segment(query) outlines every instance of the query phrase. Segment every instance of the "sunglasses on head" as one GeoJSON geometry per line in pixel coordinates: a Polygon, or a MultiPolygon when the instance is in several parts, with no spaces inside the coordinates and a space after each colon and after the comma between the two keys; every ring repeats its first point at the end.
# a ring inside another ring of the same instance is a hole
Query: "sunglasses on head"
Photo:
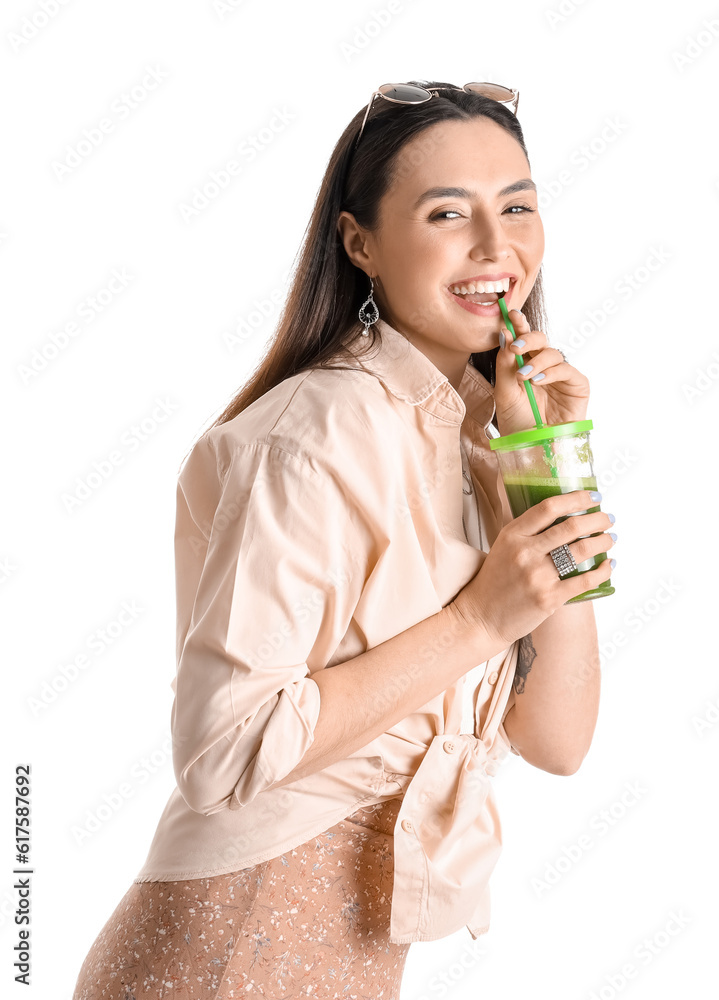
{"type": "Polygon", "coordinates": [[[438,90],[448,90],[463,91],[469,93],[476,93],[506,105],[514,105],[510,108],[516,117],[519,95],[519,91],[494,83],[481,82],[483,83],[469,83],[460,88],[456,87],[433,87],[423,88],[415,85],[405,84],[385,84],[372,94],[355,145],[356,149],[364,129],[370,111],[376,97],[381,97],[393,103],[404,104],[421,104],[431,99],[438,90]]]}

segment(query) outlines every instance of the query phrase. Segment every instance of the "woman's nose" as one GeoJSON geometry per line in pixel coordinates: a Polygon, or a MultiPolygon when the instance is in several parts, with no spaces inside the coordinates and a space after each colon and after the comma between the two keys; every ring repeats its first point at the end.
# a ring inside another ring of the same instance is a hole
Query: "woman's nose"
{"type": "Polygon", "coordinates": [[[500,220],[493,218],[481,218],[476,221],[473,243],[470,255],[473,259],[479,260],[483,259],[500,260],[505,259],[509,256],[510,250],[506,234],[500,220]]]}

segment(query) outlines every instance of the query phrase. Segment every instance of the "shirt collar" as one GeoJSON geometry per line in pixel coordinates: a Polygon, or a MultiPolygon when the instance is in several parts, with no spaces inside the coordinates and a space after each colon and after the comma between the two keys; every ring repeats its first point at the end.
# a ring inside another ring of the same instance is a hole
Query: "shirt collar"
{"type": "Polygon", "coordinates": [[[451,423],[462,424],[467,415],[485,428],[495,414],[494,387],[468,360],[458,391],[452,385],[446,375],[441,372],[429,358],[402,334],[380,318],[374,325],[379,333],[379,344],[364,357],[355,356],[358,364],[365,370],[375,375],[395,397],[412,405],[417,405],[436,413],[451,423]]]}

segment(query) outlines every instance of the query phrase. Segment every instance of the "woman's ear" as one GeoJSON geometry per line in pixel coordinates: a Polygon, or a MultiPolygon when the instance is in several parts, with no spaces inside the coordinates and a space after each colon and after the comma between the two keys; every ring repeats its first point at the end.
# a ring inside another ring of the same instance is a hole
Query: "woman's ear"
{"type": "Polygon", "coordinates": [[[374,272],[372,257],[368,251],[369,235],[357,222],[353,215],[346,211],[342,211],[338,217],[337,230],[346,252],[352,263],[369,275],[374,272]]]}

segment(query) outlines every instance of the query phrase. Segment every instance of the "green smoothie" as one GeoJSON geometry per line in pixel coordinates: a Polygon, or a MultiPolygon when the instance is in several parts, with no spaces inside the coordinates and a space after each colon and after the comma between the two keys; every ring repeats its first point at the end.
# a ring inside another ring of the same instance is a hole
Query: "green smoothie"
{"type": "MultiPolygon", "coordinates": [[[[503,479],[511,511],[515,518],[533,506],[550,496],[565,494],[577,490],[597,490],[596,477],[532,477],[525,475],[509,474],[503,479]]],[[[616,591],[609,581],[604,581],[596,588],[571,599],[565,603],[572,603],[612,594],[616,591]]],[[[577,564],[577,569],[563,578],[568,579],[594,568],[606,559],[606,553],[601,553],[577,564]]],[[[557,518],[550,527],[563,521],[569,517],[599,511],[601,506],[598,504],[580,513],[567,515],[557,518]]],[[[582,534],[580,529],[578,537],[582,534]]]]}

